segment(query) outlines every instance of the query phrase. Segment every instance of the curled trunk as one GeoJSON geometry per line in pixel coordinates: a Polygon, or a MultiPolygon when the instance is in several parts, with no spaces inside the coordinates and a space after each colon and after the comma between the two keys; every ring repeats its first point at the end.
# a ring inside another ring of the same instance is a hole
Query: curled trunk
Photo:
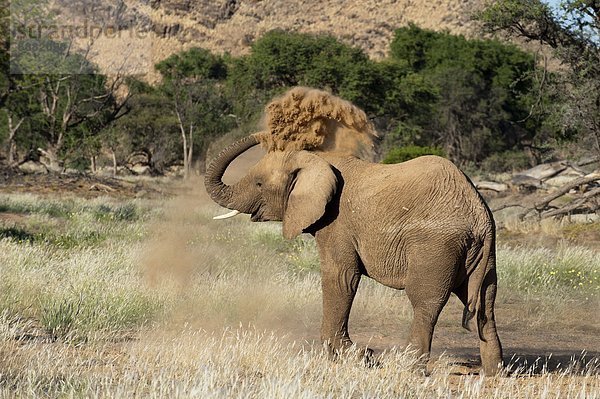
{"type": "Polygon", "coordinates": [[[231,209],[236,209],[244,213],[244,209],[240,209],[241,205],[234,203],[234,191],[233,186],[226,185],[222,180],[223,175],[228,166],[235,158],[248,149],[258,144],[257,139],[252,135],[244,138],[232,144],[219,153],[212,161],[206,170],[205,179],[205,186],[208,193],[213,200],[221,206],[231,209]]]}

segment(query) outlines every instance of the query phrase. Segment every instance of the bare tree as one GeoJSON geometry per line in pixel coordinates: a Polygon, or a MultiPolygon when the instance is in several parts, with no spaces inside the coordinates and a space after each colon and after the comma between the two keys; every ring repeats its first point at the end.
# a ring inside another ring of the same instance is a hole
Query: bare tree
{"type": "Polygon", "coordinates": [[[17,131],[23,122],[25,118],[23,117],[21,118],[15,123],[10,112],[7,112],[8,131],[7,146],[8,163],[12,167],[15,163],[17,155],[16,152],[16,145],[15,136],[17,131]]]}
{"type": "Polygon", "coordinates": [[[193,155],[193,146],[194,124],[193,120],[188,121],[189,125],[187,131],[180,111],[177,102],[175,102],[175,113],[177,117],[178,123],[180,129],[182,140],[183,157],[184,179],[189,178],[191,170],[191,162],[193,155]]]}
{"type": "Polygon", "coordinates": [[[188,178],[191,173],[194,159],[204,158],[208,140],[216,134],[225,125],[221,120],[218,124],[213,120],[218,111],[225,111],[226,107],[222,103],[222,99],[210,80],[199,78],[181,78],[169,80],[163,87],[170,99],[172,111],[176,117],[180,133],[183,155],[184,178],[188,178]],[[196,148],[198,154],[194,153],[196,148]]]}
{"type": "Polygon", "coordinates": [[[116,94],[123,82],[123,77],[114,78],[108,85],[103,79],[95,81],[101,77],[94,75],[85,75],[73,74],[55,80],[50,76],[43,77],[43,81],[38,90],[38,99],[43,113],[47,121],[48,128],[45,134],[47,139],[46,148],[39,148],[40,153],[47,157],[51,170],[60,169],[60,154],[63,149],[67,136],[73,131],[87,123],[86,129],[98,131],[109,124],[113,120],[120,118],[126,111],[125,105],[129,98],[129,94],[119,99],[116,94]]]}

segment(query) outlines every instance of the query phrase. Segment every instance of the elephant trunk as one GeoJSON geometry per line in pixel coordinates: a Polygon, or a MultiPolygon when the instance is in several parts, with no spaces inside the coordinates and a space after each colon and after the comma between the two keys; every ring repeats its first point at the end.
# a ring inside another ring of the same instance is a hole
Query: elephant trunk
{"type": "Polygon", "coordinates": [[[229,186],[222,181],[222,177],[229,164],[238,156],[248,149],[258,144],[258,140],[252,134],[240,140],[235,142],[220,152],[211,162],[206,171],[205,178],[205,186],[208,193],[213,200],[218,204],[223,207],[231,209],[236,209],[243,213],[248,213],[244,208],[243,204],[238,204],[234,197],[234,186],[229,186]]]}

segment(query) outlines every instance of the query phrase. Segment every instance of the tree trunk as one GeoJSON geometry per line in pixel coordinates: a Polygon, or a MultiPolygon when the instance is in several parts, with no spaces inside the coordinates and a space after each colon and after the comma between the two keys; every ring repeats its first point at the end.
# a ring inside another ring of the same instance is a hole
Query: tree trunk
{"type": "Polygon", "coordinates": [[[193,124],[190,124],[189,135],[189,141],[187,159],[187,164],[186,177],[187,175],[188,179],[192,169],[193,149],[193,124]]]}
{"type": "Polygon", "coordinates": [[[113,165],[113,177],[116,177],[117,173],[117,162],[116,155],[114,151],[115,150],[111,150],[112,161],[113,165]]]}
{"type": "Polygon", "coordinates": [[[188,179],[189,161],[187,155],[188,154],[187,147],[187,138],[185,133],[182,129],[182,133],[183,153],[183,163],[184,175],[184,179],[188,179]]]}
{"type": "MultiPolygon", "coordinates": [[[[188,157],[188,145],[187,136],[184,125],[183,121],[179,112],[175,107],[175,113],[178,119],[178,122],[182,139],[183,153],[183,161],[184,179],[187,180],[189,176],[190,163],[190,159],[188,157]]],[[[190,125],[190,132],[192,128],[192,125],[190,125]]]]}
{"type": "Polygon", "coordinates": [[[9,140],[8,158],[8,162],[9,166],[15,166],[18,162],[17,157],[16,144],[14,140],[9,140]]]}
{"type": "Polygon", "coordinates": [[[96,157],[97,156],[93,155],[90,158],[90,164],[91,172],[95,174],[97,172],[96,157]]]}
{"type": "Polygon", "coordinates": [[[61,164],[58,158],[58,149],[54,147],[49,147],[46,149],[38,148],[38,150],[47,160],[47,162],[42,162],[50,171],[55,172],[61,172],[62,168],[61,164]]]}
{"type": "Polygon", "coordinates": [[[10,166],[14,166],[16,159],[17,154],[16,153],[16,147],[15,136],[17,131],[21,125],[25,118],[21,118],[13,127],[13,122],[12,117],[9,112],[8,117],[8,127],[9,131],[8,142],[8,162],[10,166]]]}

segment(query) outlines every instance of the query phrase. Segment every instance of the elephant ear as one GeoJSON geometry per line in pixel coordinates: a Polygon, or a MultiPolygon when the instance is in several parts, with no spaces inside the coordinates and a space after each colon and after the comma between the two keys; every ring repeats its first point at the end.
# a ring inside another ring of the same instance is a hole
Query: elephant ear
{"type": "Polygon", "coordinates": [[[304,230],[321,218],[325,212],[325,208],[336,192],[337,180],[336,176],[328,162],[316,155],[305,151],[299,151],[293,161],[295,177],[290,186],[288,196],[287,205],[283,217],[283,234],[285,238],[291,239],[299,235],[304,230]]]}

